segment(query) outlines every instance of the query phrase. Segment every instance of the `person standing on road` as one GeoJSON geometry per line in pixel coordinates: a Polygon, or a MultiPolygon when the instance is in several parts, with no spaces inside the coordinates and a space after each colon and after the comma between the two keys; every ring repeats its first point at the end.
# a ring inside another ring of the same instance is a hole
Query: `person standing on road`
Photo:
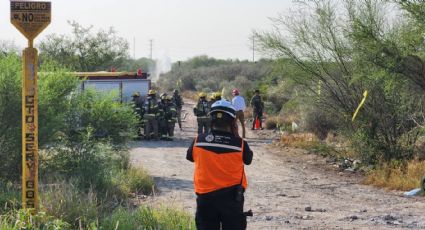
{"type": "Polygon", "coordinates": [[[177,89],[176,88],[173,92],[172,102],[173,102],[176,107],[178,125],[179,125],[180,130],[182,130],[181,115],[182,107],[184,104],[183,100],[177,89]]]}
{"type": "Polygon", "coordinates": [[[254,130],[256,121],[258,118],[260,125],[260,129],[264,129],[262,127],[262,118],[264,106],[264,103],[260,95],[260,92],[257,88],[254,92],[255,94],[252,98],[250,102],[251,107],[252,105],[253,111],[253,121],[251,130],[254,130]]]}
{"type": "Polygon", "coordinates": [[[151,139],[151,129],[153,129],[153,139],[157,140],[159,138],[158,127],[158,122],[159,112],[158,103],[156,97],[156,91],[154,90],[149,90],[147,99],[146,99],[143,110],[144,112],[143,120],[145,124],[145,137],[147,140],[151,139]]]}
{"type": "Polygon", "coordinates": [[[232,104],[234,107],[236,111],[236,120],[239,120],[241,124],[242,128],[242,138],[245,138],[245,132],[246,134],[244,119],[244,111],[246,108],[245,100],[241,95],[240,97],[238,89],[233,89],[232,94],[234,97],[232,100],[232,104]]]}
{"type": "Polygon", "coordinates": [[[249,147],[248,143],[241,138],[235,135],[232,130],[236,121],[236,111],[230,102],[222,100],[213,104],[210,112],[212,132],[208,133],[203,133],[197,136],[187,151],[186,159],[194,163],[194,186],[197,197],[197,206],[195,219],[198,230],[210,229],[219,230],[221,225],[221,229],[241,230],[247,227],[246,215],[243,211],[244,203],[244,192],[247,187],[247,180],[244,169],[244,165],[250,165],[253,157],[253,153],[249,147]]]}
{"type": "Polygon", "coordinates": [[[198,134],[205,133],[209,133],[210,123],[209,115],[210,107],[209,103],[206,99],[206,93],[201,92],[199,95],[199,99],[197,104],[196,104],[194,108],[194,113],[196,117],[197,115],[198,130],[198,134]]]}

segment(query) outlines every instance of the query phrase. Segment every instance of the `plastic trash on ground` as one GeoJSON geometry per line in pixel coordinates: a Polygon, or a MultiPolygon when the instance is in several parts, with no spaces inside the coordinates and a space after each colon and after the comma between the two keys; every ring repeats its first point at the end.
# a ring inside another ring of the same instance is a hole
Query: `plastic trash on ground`
{"type": "Polygon", "coordinates": [[[414,196],[418,195],[421,191],[421,188],[416,188],[418,189],[414,189],[410,191],[405,192],[404,195],[407,196],[414,196]]]}

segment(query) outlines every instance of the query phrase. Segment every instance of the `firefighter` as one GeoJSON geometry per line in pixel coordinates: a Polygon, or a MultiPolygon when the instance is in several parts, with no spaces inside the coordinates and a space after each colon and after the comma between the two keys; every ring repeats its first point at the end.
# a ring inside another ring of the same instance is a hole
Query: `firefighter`
{"type": "Polygon", "coordinates": [[[198,134],[205,133],[209,133],[210,123],[209,115],[210,107],[209,103],[206,99],[206,93],[202,92],[199,95],[199,99],[197,104],[195,105],[194,109],[194,113],[197,118],[198,128],[198,134]]]}
{"type": "Polygon", "coordinates": [[[246,229],[247,224],[246,220],[246,216],[251,214],[243,212],[244,200],[244,192],[247,187],[247,179],[244,170],[244,164],[248,165],[252,163],[253,154],[248,145],[248,143],[233,133],[233,128],[236,121],[236,112],[230,102],[224,100],[220,100],[213,104],[210,114],[211,120],[211,132],[198,135],[192,143],[187,152],[186,159],[194,163],[194,186],[197,197],[196,201],[197,205],[196,214],[195,218],[197,229],[215,229],[219,230],[221,225],[221,229],[246,229]]]}
{"type": "Polygon", "coordinates": [[[139,118],[139,122],[137,130],[139,136],[143,135],[142,134],[141,129],[142,131],[143,125],[143,102],[144,104],[142,97],[141,99],[140,94],[139,92],[135,92],[134,94],[133,92],[132,99],[135,113],[137,114],[139,118]]]}
{"type": "Polygon", "coordinates": [[[168,131],[167,130],[167,123],[165,118],[166,102],[165,102],[167,95],[168,94],[164,93],[160,95],[160,100],[158,103],[158,111],[156,119],[158,123],[159,129],[159,135],[161,140],[166,140],[168,131]]]}
{"type": "Polygon", "coordinates": [[[153,139],[157,140],[158,138],[158,124],[157,117],[159,116],[158,112],[158,103],[156,99],[156,91],[154,90],[149,90],[147,99],[146,100],[144,104],[143,111],[144,113],[143,120],[145,124],[145,137],[147,140],[151,139],[151,130],[153,130],[153,136],[152,134],[153,139]]]}
{"type": "Polygon", "coordinates": [[[254,92],[255,94],[252,98],[250,102],[251,107],[252,105],[253,111],[253,121],[251,130],[254,130],[256,121],[258,119],[260,123],[260,128],[262,131],[262,118],[264,106],[264,103],[260,95],[260,92],[257,88],[254,92]]]}
{"type": "Polygon", "coordinates": [[[180,130],[182,131],[181,113],[182,109],[182,108],[184,104],[183,100],[177,89],[176,88],[173,92],[172,102],[175,106],[176,107],[177,119],[180,130]]]}
{"type": "Polygon", "coordinates": [[[177,110],[175,105],[172,101],[172,97],[170,96],[166,96],[168,97],[165,97],[164,116],[164,118],[166,122],[166,131],[169,140],[172,140],[174,133],[175,124],[177,119],[177,110]]]}

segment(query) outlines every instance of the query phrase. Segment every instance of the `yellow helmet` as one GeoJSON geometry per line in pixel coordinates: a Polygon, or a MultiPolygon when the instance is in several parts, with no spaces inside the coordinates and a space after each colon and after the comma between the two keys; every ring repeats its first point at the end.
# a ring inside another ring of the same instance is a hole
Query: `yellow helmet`
{"type": "Polygon", "coordinates": [[[202,98],[202,97],[206,97],[208,95],[204,92],[200,92],[202,93],[199,93],[199,97],[202,98]]]}
{"type": "Polygon", "coordinates": [[[215,93],[212,93],[210,97],[211,100],[214,100],[215,98],[215,93]]]}
{"type": "Polygon", "coordinates": [[[171,101],[172,100],[172,96],[168,95],[165,97],[165,100],[167,100],[171,101]]]}
{"type": "Polygon", "coordinates": [[[215,94],[214,92],[214,97],[215,99],[219,98],[223,97],[222,96],[221,92],[216,92],[215,94]]]}
{"type": "Polygon", "coordinates": [[[152,89],[150,91],[149,89],[148,95],[155,95],[156,93],[156,91],[152,89]]]}
{"type": "Polygon", "coordinates": [[[132,95],[132,97],[140,97],[140,93],[138,92],[134,92],[132,95]]]}

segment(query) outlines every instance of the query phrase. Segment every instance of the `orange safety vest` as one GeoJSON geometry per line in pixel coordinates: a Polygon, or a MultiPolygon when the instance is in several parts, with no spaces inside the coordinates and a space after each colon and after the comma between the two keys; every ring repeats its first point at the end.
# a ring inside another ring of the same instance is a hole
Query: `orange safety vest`
{"type": "Polygon", "coordinates": [[[246,190],[247,186],[247,179],[244,171],[243,152],[244,144],[242,139],[241,147],[230,145],[205,142],[199,142],[196,138],[193,148],[193,159],[195,164],[194,181],[195,192],[198,194],[203,194],[240,184],[242,180],[242,185],[246,190]],[[216,153],[208,150],[202,147],[210,147],[223,148],[231,151],[230,152],[222,153],[216,153]]]}

